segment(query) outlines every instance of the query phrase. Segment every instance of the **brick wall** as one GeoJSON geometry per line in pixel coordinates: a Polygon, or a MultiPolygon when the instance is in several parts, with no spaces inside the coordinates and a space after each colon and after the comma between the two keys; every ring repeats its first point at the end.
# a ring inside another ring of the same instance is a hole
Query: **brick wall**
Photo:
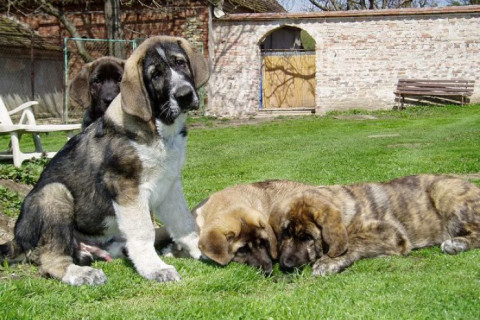
{"type": "Polygon", "coordinates": [[[206,114],[221,116],[240,117],[258,114],[260,91],[260,72],[261,66],[259,44],[267,34],[284,25],[293,26],[306,30],[316,41],[316,112],[320,114],[333,110],[358,109],[388,109],[394,106],[394,89],[399,78],[417,78],[444,79],[463,78],[476,80],[472,102],[480,102],[480,6],[438,8],[296,14],[269,14],[231,15],[228,19],[214,21],[213,32],[214,45],[212,58],[214,71],[208,86],[209,103],[206,114]]]}
{"type": "MultiPolygon", "coordinates": [[[[143,6],[137,2],[121,6],[121,18],[124,34],[124,39],[131,40],[139,38],[145,38],[156,35],[172,35],[184,37],[198,47],[202,46],[206,51],[208,44],[208,27],[209,11],[208,0],[180,0],[171,5],[159,8],[143,6]]],[[[107,39],[107,32],[105,25],[104,6],[103,1],[93,1],[78,5],[68,5],[63,8],[67,18],[75,25],[81,36],[86,38],[107,39]]],[[[40,13],[35,15],[15,15],[18,19],[32,26],[41,36],[59,37],[59,44],[66,37],[71,37],[55,17],[40,13]]]]}

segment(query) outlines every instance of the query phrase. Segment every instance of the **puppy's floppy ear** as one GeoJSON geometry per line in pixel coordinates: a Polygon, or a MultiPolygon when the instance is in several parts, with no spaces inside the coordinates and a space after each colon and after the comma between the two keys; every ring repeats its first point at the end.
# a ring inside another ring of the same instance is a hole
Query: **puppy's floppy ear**
{"type": "Polygon", "coordinates": [[[119,64],[122,68],[123,69],[125,65],[125,60],[119,58],[113,57],[109,57],[111,60],[119,64]]]}
{"type": "Polygon", "coordinates": [[[137,48],[129,59],[125,62],[125,66],[120,88],[121,94],[121,103],[122,109],[125,113],[139,118],[146,122],[152,118],[152,110],[149,97],[143,79],[143,63],[146,52],[151,42],[150,41],[146,41],[137,48]]]}
{"type": "Polygon", "coordinates": [[[277,205],[275,205],[270,214],[269,219],[269,225],[272,229],[274,233],[277,237],[280,237],[282,230],[282,224],[286,217],[287,210],[282,210],[278,203],[277,205]]]}
{"type": "Polygon", "coordinates": [[[347,231],[341,217],[341,213],[335,206],[324,199],[322,197],[315,189],[305,191],[303,198],[303,202],[308,211],[317,225],[321,226],[322,230],[322,237],[324,242],[328,244],[329,248],[327,255],[332,258],[339,256],[345,252],[348,248],[348,236],[347,231]]]}
{"type": "Polygon", "coordinates": [[[179,38],[178,43],[187,54],[189,59],[193,74],[194,78],[195,86],[198,89],[208,81],[210,75],[209,68],[207,61],[203,55],[192,48],[188,41],[182,38],[179,38]]]}
{"type": "Polygon", "coordinates": [[[93,68],[93,63],[89,63],[84,65],[80,71],[70,83],[69,88],[69,97],[82,108],[87,109],[91,106],[91,97],[89,87],[89,79],[91,72],[93,68]]]}
{"type": "Polygon", "coordinates": [[[273,229],[269,223],[261,221],[261,226],[264,227],[264,228],[267,233],[269,245],[269,249],[270,253],[272,259],[277,259],[278,255],[277,244],[277,239],[273,230],[273,229]]]}
{"type": "Polygon", "coordinates": [[[213,228],[205,232],[201,232],[199,242],[199,247],[202,252],[208,257],[221,265],[226,265],[234,258],[234,254],[229,251],[230,243],[234,237],[233,233],[224,234],[221,230],[213,228]]]}

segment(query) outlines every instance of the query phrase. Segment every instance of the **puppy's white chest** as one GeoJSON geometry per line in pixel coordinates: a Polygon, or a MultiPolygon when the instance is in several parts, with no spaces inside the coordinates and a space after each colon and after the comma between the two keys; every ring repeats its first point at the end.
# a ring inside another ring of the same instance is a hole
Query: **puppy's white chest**
{"type": "Polygon", "coordinates": [[[158,203],[162,201],[171,187],[173,182],[180,177],[182,167],[185,161],[186,137],[179,133],[179,130],[173,130],[173,133],[166,130],[160,133],[160,138],[153,143],[148,145],[133,144],[136,149],[142,164],[142,172],[140,184],[140,188],[146,191],[150,194],[149,199],[151,203],[158,203]]]}

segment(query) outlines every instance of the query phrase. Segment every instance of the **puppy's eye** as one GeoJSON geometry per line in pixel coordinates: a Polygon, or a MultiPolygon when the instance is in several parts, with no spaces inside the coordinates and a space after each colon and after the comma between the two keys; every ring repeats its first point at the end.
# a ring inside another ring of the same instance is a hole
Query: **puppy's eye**
{"type": "Polygon", "coordinates": [[[122,75],[118,75],[116,80],[117,82],[121,82],[122,78],[122,75]]]}
{"type": "Polygon", "coordinates": [[[182,67],[186,66],[186,61],[184,60],[178,59],[177,58],[175,62],[176,66],[182,67]]]}
{"type": "Polygon", "coordinates": [[[301,239],[303,241],[310,241],[314,240],[312,236],[308,234],[306,234],[302,236],[301,239]]]}
{"type": "Polygon", "coordinates": [[[153,80],[158,80],[162,75],[160,71],[156,70],[152,73],[152,75],[151,76],[153,80]]]}
{"type": "Polygon", "coordinates": [[[93,78],[92,82],[93,80],[93,84],[94,83],[98,84],[102,82],[102,79],[100,77],[97,77],[93,78]]]}
{"type": "Polygon", "coordinates": [[[237,250],[237,254],[246,254],[248,253],[250,249],[249,249],[248,245],[244,245],[246,246],[241,247],[237,250]]]}

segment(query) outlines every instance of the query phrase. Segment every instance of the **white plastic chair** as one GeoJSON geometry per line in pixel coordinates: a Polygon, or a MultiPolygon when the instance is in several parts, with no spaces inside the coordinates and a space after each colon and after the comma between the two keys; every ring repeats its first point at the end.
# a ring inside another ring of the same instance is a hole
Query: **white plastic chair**
{"type": "Polygon", "coordinates": [[[13,162],[16,167],[20,167],[23,161],[44,156],[51,159],[57,152],[45,152],[40,139],[39,133],[43,133],[61,131],[72,133],[73,131],[81,129],[81,124],[63,124],[41,125],[37,125],[35,119],[32,107],[39,104],[37,101],[30,101],[24,103],[10,111],[6,107],[1,97],[0,98],[0,135],[10,135],[10,142],[9,149],[3,152],[0,152],[0,159],[13,159],[13,162]],[[20,138],[23,133],[31,133],[34,140],[35,148],[34,152],[25,153],[20,150],[20,138]],[[10,116],[14,114],[22,112],[18,123],[14,124],[10,116]]]}

